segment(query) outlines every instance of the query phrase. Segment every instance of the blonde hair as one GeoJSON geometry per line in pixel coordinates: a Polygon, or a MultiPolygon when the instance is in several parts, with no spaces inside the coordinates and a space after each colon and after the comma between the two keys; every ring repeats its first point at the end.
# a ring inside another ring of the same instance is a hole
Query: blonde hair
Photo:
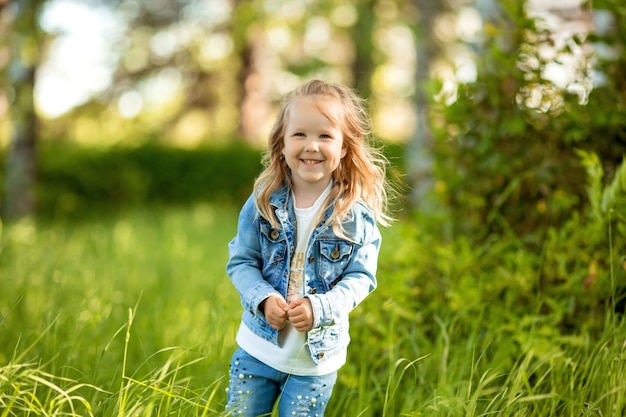
{"type": "Polygon", "coordinates": [[[392,219],[387,213],[388,203],[386,172],[387,160],[378,149],[369,144],[367,140],[371,137],[370,118],[364,106],[364,100],[357,96],[353,91],[346,87],[317,80],[310,80],[284,97],[276,122],[272,128],[269,138],[269,149],[264,153],[262,161],[265,168],[254,183],[254,196],[256,205],[261,215],[269,221],[274,228],[280,228],[280,224],[275,215],[270,204],[270,195],[286,185],[291,189],[292,185],[290,180],[289,169],[282,155],[286,123],[291,105],[296,98],[314,96],[339,100],[343,112],[338,115],[328,111],[318,103],[317,108],[343,133],[343,146],[348,151],[332,175],[335,184],[323,207],[321,217],[332,204],[334,208],[328,220],[335,232],[340,236],[345,237],[341,223],[350,213],[352,206],[360,200],[371,210],[376,221],[383,226],[388,226],[392,219]]]}

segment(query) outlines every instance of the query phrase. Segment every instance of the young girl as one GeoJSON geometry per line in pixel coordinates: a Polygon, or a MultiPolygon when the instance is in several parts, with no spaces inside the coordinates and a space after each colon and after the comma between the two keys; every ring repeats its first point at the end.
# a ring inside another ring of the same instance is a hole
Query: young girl
{"type": "Polygon", "coordinates": [[[376,224],[387,225],[390,219],[386,214],[387,198],[385,175],[386,160],[365,142],[369,134],[369,119],[360,99],[350,90],[342,86],[314,80],[304,84],[285,98],[270,136],[268,152],[264,156],[265,169],[254,183],[254,191],[240,212],[237,234],[229,245],[229,259],[226,269],[240,296],[244,311],[237,337],[238,348],[231,361],[227,409],[231,415],[242,416],[270,415],[276,405],[280,416],[323,416],[335,383],[338,369],[345,363],[349,340],[348,315],[377,285],[376,270],[381,237],[376,224]]]}

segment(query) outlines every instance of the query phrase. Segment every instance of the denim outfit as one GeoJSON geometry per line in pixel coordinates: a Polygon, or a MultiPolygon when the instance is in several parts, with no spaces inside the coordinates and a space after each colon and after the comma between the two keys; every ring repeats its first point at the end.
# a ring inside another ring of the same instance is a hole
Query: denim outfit
{"type": "MultiPolygon", "coordinates": [[[[307,249],[305,272],[305,295],[311,302],[313,313],[313,327],[307,334],[307,344],[311,357],[315,363],[319,364],[346,349],[350,341],[348,315],[378,284],[375,277],[381,236],[370,210],[362,202],[352,206],[351,215],[342,224],[347,239],[337,236],[330,225],[325,224],[334,207],[329,208],[312,232],[307,249]]],[[[275,229],[257,210],[252,195],[247,201],[240,212],[237,235],[229,244],[229,259],[226,269],[230,278],[240,295],[243,308],[242,323],[257,335],[274,344],[278,344],[279,332],[271,327],[259,309],[259,304],[269,296],[277,293],[286,297],[291,260],[295,246],[295,217],[291,192],[285,187],[272,194],[270,202],[280,223],[280,229],[275,229]]],[[[238,374],[233,370],[237,357],[246,355],[241,350],[236,352],[231,365],[231,380],[229,407],[234,407],[234,397],[236,393],[244,397],[247,390],[256,393],[256,389],[245,389],[238,382],[245,381],[248,388],[254,385],[254,373],[249,367],[257,368],[262,365],[248,363],[248,369],[238,374]]],[[[303,411],[293,414],[289,412],[284,415],[310,415],[303,411]]],[[[333,373],[330,388],[330,394],[337,373],[333,373]]],[[[314,414],[323,415],[323,409],[318,409],[314,414]]],[[[321,402],[317,401],[313,403],[319,406],[321,402]]]]}
{"type": "Polygon", "coordinates": [[[229,402],[226,406],[230,416],[245,417],[270,416],[278,397],[279,417],[319,417],[323,416],[337,378],[337,372],[321,376],[299,376],[278,371],[248,354],[240,347],[233,356],[230,369],[230,382],[228,392],[229,402]]]}

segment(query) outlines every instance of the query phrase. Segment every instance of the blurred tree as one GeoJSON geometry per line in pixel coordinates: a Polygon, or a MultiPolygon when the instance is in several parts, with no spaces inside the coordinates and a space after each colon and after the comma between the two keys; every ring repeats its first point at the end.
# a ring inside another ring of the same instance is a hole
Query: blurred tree
{"type": "Polygon", "coordinates": [[[3,19],[7,19],[9,23],[7,38],[10,46],[10,60],[7,73],[8,84],[12,90],[12,100],[10,111],[12,134],[10,150],[7,158],[5,184],[5,198],[3,208],[3,215],[6,220],[11,221],[34,214],[36,203],[36,153],[38,118],[35,110],[34,99],[34,88],[37,69],[41,60],[41,50],[42,34],[37,22],[37,14],[45,0],[15,0],[8,4],[2,2],[0,10],[3,19]]]}
{"type": "Polygon", "coordinates": [[[408,181],[412,190],[411,201],[415,209],[429,215],[442,208],[437,204],[434,194],[434,152],[429,113],[431,97],[430,81],[431,77],[431,64],[437,55],[438,45],[437,37],[433,36],[434,23],[438,15],[444,10],[444,6],[440,0],[413,0],[418,10],[419,19],[416,23],[416,39],[417,59],[415,103],[417,116],[417,123],[416,128],[407,148],[408,181]]]}
{"type": "MultiPolygon", "coordinates": [[[[138,111],[148,117],[141,118],[147,128],[143,133],[167,141],[180,125],[186,121],[186,116],[196,111],[208,121],[216,111],[220,100],[218,94],[219,76],[213,67],[213,57],[215,46],[210,43],[214,31],[219,32],[225,21],[206,15],[209,11],[199,8],[198,3],[185,0],[161,0],[157,1],[135,0],[118,0],[117,8],[121,11],[126,29],[126,36],[120,40],[121,61],[108,94],[115,100],[122,100],[125,94],[139,94],[142,98],[142,106],[138,111]]],[[[138,114],[132,114],[128,118],[134,118],[138,114]]]]}
{"type": "Polygon", "coordinates": [[[249,142],[255,143],[264,140],[272,117],[272,112],[283,95],[294,88],[301,80],[314,77],[347,84],[356,88],[361,96],[370,98],[372,76],[375,66],[373,56],[375,49],[373,42],[377,17],[375,11],[378,0],[354,0],[349,2],[333,0],[320,0],[307,5],[299,1],[270,2],[259,0],[239,0],[234,2],[232,29],[239,68],[239,83],[241,91],[239,134],[249,142]]]}
{"type": "MultiPolygon", "coordinates": [[[[373,90],[373,75],[381,65],[392,68],[398,63],[385,62],[395,45],[382,45],[381,37],[402,26],[407,27],[407,17],[401,9],[412,0],[320,0],[307,4],[294,0],[278,2],[263,0],[90,0],[100,5],[108,5],[116,19],[114,32],[109,37],[114,62],[109,65],[116,68],[112,82],[106,91],[58,119],[45,121],[54,129],[45,129],[52,136],[63,136],[87,143],[158,140],[177,145],[192,146],[209,141],[239,138],[251,143],[264,139],[278,100],[304,78],[319,77],[353,86],[373,104],[381,99],[380,90],[373,90]]],[[[389,103],[399,84],[388,79],[386,83],[395,85],[395,90],[387,87],[385,101],[389,103]]],[[[407,105],[397,100],[392,105],[399,107],[407,105]]]]}
{"type": "Polygon", "coordinates": [[[239,137],[250,143],[256,143],[261,137],[263,125],[267,119],[270,108],[270,102],[268,96],[269,77],[263,73],[262,59],[268,47],[265,42],[265,19],[262,15],[260,3],[250,0],[235,0],[232,22],[230,30],[235,41],[235,51],[239,61],[238,80],[239,89],[238,96],[239,119],[237,129],[239,137]]]}
{"type": "Polygon", "coordinates": [[[562,33],[546,25],[546,21],[530,15],[528,5],[512,0],[500,1],[484,22],[475,58],[477,76],[475,81],[458,83],[458,94],[450,101],[440,100],[435,111],[436,130],[437,174],[447,185],[446,197],[458,230],[479,230],[486,235],[513,232],[538,243],[545,227],[559,224],[571,216],[571,211],[581,207],[585,200],[585,174],[575,153],[576,147],[603,154],[603,161],[614,167],[626,148],[624,140],[625,96],[622,54],[615,52],[603,58],[598,42],[604,42],[609,50],[618,51],[624,49],[624,10],[613,2],[604,2],[602,14],[610,14],[612,24],[599,35],[588,36],[592,16],[599,12],[586,3],[559,14],[562,26],[576,18],[581,24],[562,33]],[[564,76],[557,80],[549,74],[556,69],[572,72],[571,80],[564,76]]]}
{"type": "Polygon", "coordinates": [[[371,85],[371,80],[375,65],[373,55],[375,51],[374,42],[374,30],[376,22],[376,15],[375,13],[377,0],[358,0],[355,5],[358,12],[358,19],[351,32],[351,36],[355,51],[355,56],[352,65],[352,71],[354,79],[354,86],[361,96],[366,98],[370,97],[372,92],[371,85]]]}

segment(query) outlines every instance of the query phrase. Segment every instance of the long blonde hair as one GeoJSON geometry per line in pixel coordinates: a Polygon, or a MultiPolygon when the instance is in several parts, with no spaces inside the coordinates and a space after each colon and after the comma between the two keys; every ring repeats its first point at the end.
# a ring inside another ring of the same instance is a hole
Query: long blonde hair
{"type": "Polygon", "coordinates": [[[388,162],[379,149],[368,143],[371,136],[370,118],[364,106],[364,100],[357,96],[353,91],[346,87],[317,80],[310,80],[284,97],[276,122],[272,128],[269,138],[269,149],[264,153],[262,161],[265,168],[254,183],[254,196],[256,205],[261,215],[269,221],[274,228],[280,228],[280,224],[275,215],[270,204],[270,195],[286,185],[291,189],[292,185],[290,179],[289,168],[282,155],[286,123],[290,106],[296,98],[311,96],[328,97],[339,101],[343,111],[338,115],[326,111],[322,105],[317,105],[320,110],[343,134],[343,146],[348,151],[332,175],[335,184],[321,211],[321,215],[333,204],[334,208],[328,220],[335,232],[340,236],[344,236],[341,223],[349,215],[351,208],[357,201],[362,200],[371,211],[376,221],[383,226],[388,226],[392,219],[387,213],[388,205],[387,182],[385,173],[388,162]]]}

